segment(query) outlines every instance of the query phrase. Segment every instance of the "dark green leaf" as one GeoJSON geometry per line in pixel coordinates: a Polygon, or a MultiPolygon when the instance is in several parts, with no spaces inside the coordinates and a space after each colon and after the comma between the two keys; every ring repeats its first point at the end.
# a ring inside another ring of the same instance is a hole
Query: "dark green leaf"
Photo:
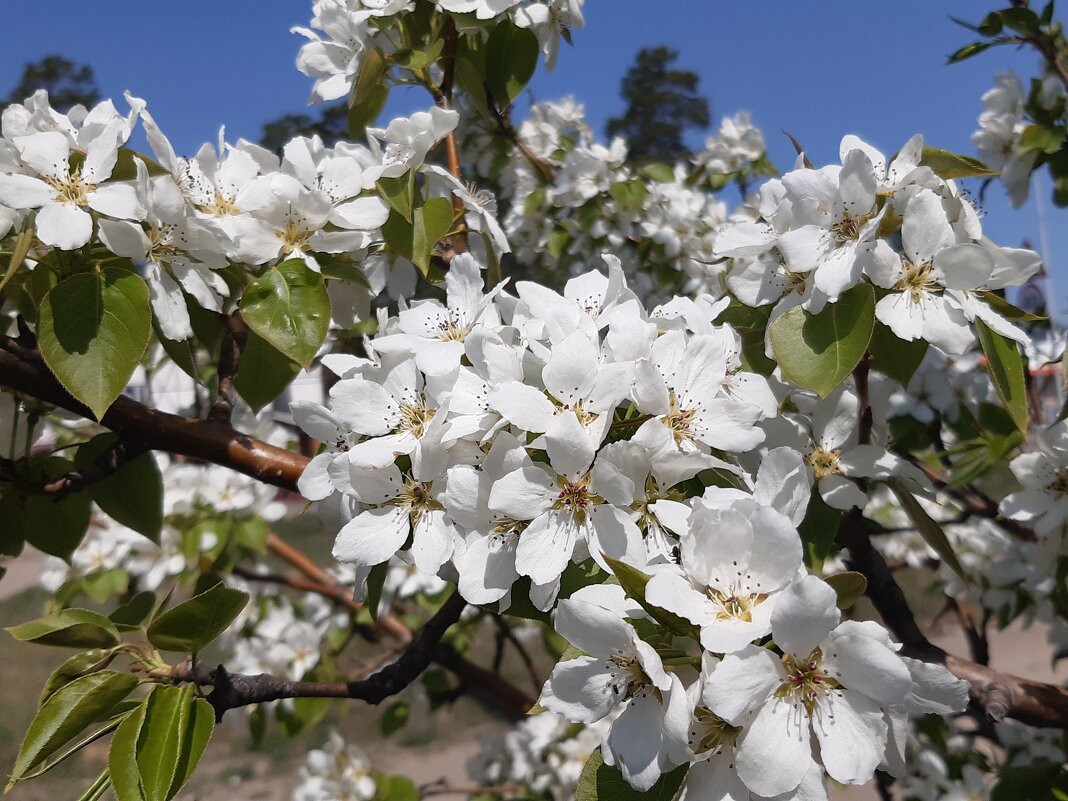
{"type": "Polygon", "coordinates": [[[383,587],[389,570],[387,561],[373,567],[369,574],[367,582],[366,606],[373,619],[377,622],[380,611],[383,587]]]}
{"type": "Polygon", "coordinates": [[[300,365],[278,350],[261,337],[250,331],[247,336],[246,344],[241,354],[234,380],[234,387],[255,413],[279,397],[292,382],[301,369],[300,365]]]}
{"type": "Polygon", "coordinates": [[[988,369],[996,390],[1006,409],[1013,419],[1020,431],[1026,433],[1028,421],[1028,409],[1024,371],[1024,363],[1018,344],[992,330],[981,319],[976,319],[975,323],[981,346],[988,362],[988,369]]]}
{"type": "Polygon", "coordinates": [[[596,749],[590,756],[584,765],[575,790],[575,801],[673,801],[684,779],[689,765],[684,765],[663,775],[649,791],[643,793],[631,787],[626,781],[617,767],[611,767],[604,764],[600,749],[596,749]]]}
{"type": "Polygon", "coordinates": [[[157,685],[149,696],[145,709],[145,717],[138,740],[136,762],[146,801],[166,801],[176,774],[177,766],[189,721],[193,697],[193,689],[191,685],[179,687],[157,685]]]}
{"type": "Polygon", "coordinates": [[[411,261],[426,275],[428,271],[430,260],[437,242],[451,230],[454,215],[451,203],[446,198],[433,198],[414,212],[412,224],[408,222],[393,209],[387,221],[382,227],[383,236],[390,249],[395,253],[411,261]]]}
{"type": "MultiPolygon", "coordinates": [[[[115,472],[90,484],[88,492],[93,501],[111,518],[158,544],[163,520],[163,480],[158,464],[151,453],[143,453],[132,459],[115,472]]],[[[119,441],[116,435],[107,432],[96,437],[79,447],[75,455],[75,465],[80,471],[89,468],[99,456],[119,441]]]]}
{"type": "Polygon", "coordinates": [[[924,359],[929,346],[925,340],[918,338],[912,341],[901,340],[883,323],[876,321],[869,347],[872,354],[871,368],[899,382],[903,387],[907,387],[912,377],[924,359]]]}
{"type": "Polygon", "coordinates": [[[63,662],[50,676],[43,688],[38,706],[42,705],[54,692],[76,679],[103,669],[108,666],[115,656],[114,650],[110,648],[97,648],[74,655],[63,662]]]}
{"type": "Polygon", "coordinates": [[[799,386],[814,390],[825,398],[851,373],[865,353],[871,340],[875,319],[874,293],[870,284],[862,283],[842,295],[836,303],[828,303],[818,315],[810,314],[800,307],[795,307],[775,320],[770,330],[772,348],[784,376],[799,386]]]}
{"type": "Polygon", "coordinates": [[[330,301],[322,276],[311,269],[300,259],[290,259],[270,268],[247,286],[240,302],[243,318],[253,331],[286,356],[305,367],[309,367],[328,332],[331,314],[330,301]]]}
{"type": "Polygon", "coordinates": [[[405,702],[399,701],[392,704],[386,708],[380,718],[380,728],[383,736],[388,736],[402,728],[406,725],[411,715],[411,707],[405,702]]]}
{"type": "Polygon", "coordinates": [[[138,630],[144,627],[151,616],[156,604],[156,595],[149,591],[143,591],[136,594],[132,598],[109,615],[109,619],[117,626],[120,631],[138,630]]]}
{"type": "Polygon", "coordinates": [[[147,701],[142,703],[125,718],[116,731],[110,744],[108,756],[108,768],[117,801],[145,801],[145,795],[142,788],[137,762],[137,747],[141,729],[145,719],[147,701]]]}
{"type": "Polygon", "coordinates": [[[79,678],[56,691],[41,707],[31,724],[21,747],[9,780],[8,788],[14,785],[23,775],[76,736],[90,724],[104,719],[139,683],[133,674],[102,671],[79,678]]]}
{"type": "Polygon", "coordinates": [[[229,588],[220,583],[200,594],[157,615],[149,626],[147,632],[149,641],[160,650],[196,652],[217,638],[243,610],[250,597],[247,593],[229,588]]]}
{"type": "Polygon", "coordinates": [[[491,33],[486,48],[486,79],[497,105],[502,108],[508,106],[517,98],[532,76],[536,67],[540,49],[535,34],[527,28],[520,28],[510,21],[505,21],[498,24],[491,33]]]}
{"type": "MultiPolygon", "coordinates": [[[[70,494],[59,500],[46,495],[19,496],[13,493],[4,496],[0,502],[4,534],[0,536],[0,548],[5,552],[12,550],[5,542],[9,539],[20,548],[22,539],[44,552],[68,561],[85,536],[91,518],[91,502],[87,493],[83,491],[70,494]]],[[[41,478],[57,478],[73,469],[73,462],[52,456],[40,466],[41,478]]]]}
{"type": "Polygon", "coordinates": [[[980,176],[998,176],[999,171],[990,169],[980,161],[974,158],[954,153],[947,150],[924,146],[920,164],[930,167],[936,174],[945,179],[953,179],[980,176]]]}
{"type": "Polygon", "coordinates": [[[92,611],[81,609],[67,609],[58,613],[31,621],[6,629],[16,640],[34,642],[38,644],[83,648],[112,647],[120,642],[118,630],[111,620],[92,611]]]}
{"type": "Polygon", "coordinates": [[[1017,307],[1006,300],[1000,295],[991,291],[985,290],[975,293],[980,297],[1001,316],[1011,321],[1018,322],[1035,322],[1048,320],[1047,316],[1032,313],[1017,307]]]}
{"type": "Polygon", "coordinates": [[[97,272],[74,274],[56,285],[45,298],[40,309],[37,332],[40,350],[45,362],[60,382],[74,397],[88,406],[97,420],[101,419],[108,408],[124,389],[147,348],[151,334],[151,317],[148,288],[138,274],[115,268],[107,268],[97,272]]]}
{"type": "Polygon", "coordinates": [[[811,569],[819,571],[825,560],[834,554],[837,549],[835,542],[842,512],[829,506],[824,500],[817,489],[813,489],[804,518],[798,528],[798,532],[803,544],[805,564],[811,569]]]}
{"type": "Polygon", "coordinates": [[[34,229],[32,226],[19,233],[15,240],[6,272],[0,281],[0,290],[1,292],[14,275],[25,259],[33,242],[35,233],[34,229]]]}

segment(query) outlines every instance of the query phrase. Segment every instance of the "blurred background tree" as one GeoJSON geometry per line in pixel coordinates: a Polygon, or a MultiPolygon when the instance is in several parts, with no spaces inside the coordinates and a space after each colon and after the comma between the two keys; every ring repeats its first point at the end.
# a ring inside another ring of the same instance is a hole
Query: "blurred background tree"
{"type": "Polygon", "coordinates": [[[690,129],[702,130],[710,124],[709,101],[698,93],[699,76],[691,71],[671,68],[678,56],[677,51],[664,45],[640,50],[623,80],[621,93],[628,106],[622,116],[609,119],[606,128],[609,137],[622,136],[629,142],[629,160],[636,163],[658,161],[672,163],[690,154],[684,142],[684,133],[690,129]]]}
{"type": "Polygon", "coordinates": [[[92,67],[87,64],[77,64],[62,56],[55,54],[49,54],[36,61],[26,63],[19,81],[4,100],[3,105],[24,100],[40,89],[47,89],[52,107],[64,113],[75,105],[94,106],[100,99],[100,93],[92,67]]]}

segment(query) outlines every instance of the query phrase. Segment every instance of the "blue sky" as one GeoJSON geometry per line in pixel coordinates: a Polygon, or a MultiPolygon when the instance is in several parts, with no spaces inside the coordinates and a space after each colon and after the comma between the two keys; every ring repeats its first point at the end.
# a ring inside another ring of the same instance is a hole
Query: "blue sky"
{"type": "MultiPolygon", "coordinates": [[[[853,132],[889,154],[914,133],[923,132],[929,144],[972,154],[969,138],[981,109],[980,96],[992,83],[994,73],[1011,67],[1025,80],[1038,69],[1035,55],[1004,48],[989,51],[962,65],[946,66],[945,56],[970,39],[949,20],[950,14],[973,21],[999,5],[973,0],[896,0],[892,3],[822,0],[818,3],[689,0],[587,0],[587,27],[574,35],[575,48],[564,48],[554,73],[539,71],[530,90],[540,100],[572,94],[585,104],[592,127],[602,133],[605,120],[622,110],[618,84],[641,46],[666,44],[680,51],[679,66],[696,71],[715,118],[748,108],[765,132],[772,159],[781,169],[792,164],[794,150],[781,131],[788,130],[806,147],[816,165],[836,160],[841,135],[853,132]]],[[[181,153],[192,153],[203,141],[216,141],[219,125],[227,125],[227,139],[258,138],[262,122],[304,106],[311,83],[292,66],[302,40],[288,29],[310,19],[310,3],[287,0],[184,0],[177,2],[34,0],[7,17],[5,46],[0,52],[0,90],[15,83],[25,62],[53,52],[93,66],[104,95],[119,98],[126,89],[146,99],[155,117],[181,153]]],[[[1033,199],[1019,211],[1010,208],[996,184],[986,194],[984,227],[1001,245],[1041,244],[1039,212],[1033,199]]],[[[1049,181],[1040,183],[1056,308],[1068,313],[1068,210],[1055,209],[1048,200],[1049,181]]],[[[430,105],[421,91],[398,91],[386,112],[404,113],[430,105]]]]}

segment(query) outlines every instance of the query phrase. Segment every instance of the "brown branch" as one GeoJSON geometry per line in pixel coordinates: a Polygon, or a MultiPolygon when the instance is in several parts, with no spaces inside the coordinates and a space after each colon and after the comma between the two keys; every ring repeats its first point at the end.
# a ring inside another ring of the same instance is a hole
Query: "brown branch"
{"type": "Polygon", "coordinates": [[[952,488],[940,473],[921,461],[914,459],[910,461],[924,473],[936,489],[947,494],[968,513],[988,519],[996,521],[999,526],[1020,540],[1033,542],[1037,539],[1034,532],[1013,520],[1001,517],[997,503],[972,485],[952,488]]]}
{"type": "Polygon", "coordinates": [[[213,669],[200,665],[193,666],[187,663],[171,669],[170,678],[176,682],[192,682],[213,688],[206,698],[214,708],[217,720],[221,720],[227,710],[286,698],[313,697],[355,699],[377,704],[405,689],[430,665],[438,645],[449,627],[458,620],[467,603],[455,592],[427,622],[399,658],[366,679],[343,682],[310,682],[290,681],[266,674],[231,674],[221,665],[213,669]]]}
{"type": "Polygon", "coordinates": [[[247,339],[247,330],[239,315],[239,311],[222,319],[223,331],[217,370],[217,390],[207,417],[211,421],[229,425],[235,403],[233,380],[238,368],[238,363],[247,339]]]}
{"type": "Polygon", "coordinates": [[[517,148],[544,181],[551,184],[555,181],[556,174],[555,167],[535,154],[522,139],[511,121],[509,114],[498,107],[488,86],[485,86],[487,103],[497,125],[497,132],[510,140],[517,148]]]}
{"type": "MultiPolygon", "coordinates": [[[[120,395],[99,422],[114,432],[132,448],[163,451],[186,456],[227,467],[266,483],[292,491],[297,491],[297,481],[309,460],[300,454],[274,446],[239,432],[227,424],[187,418],[159,411],[120,395]]],[[[37,352],[19,345],[14,339],[0,337],[0,386],[21,392],[89,419],[95,419],[91,411],[67,392],[44,364],[37,352]]]]}
{"type": "Polygon", "coordinates": [[[81,491],[113,475],[135,458],[145,452],[144,449],[133,447],[120,439],[94,459],[92,463],[83,469],[75,470],[41,483],[34,483],[19,477],[17,463],[7,459],[0,459],[0,469],[18,485],[19,491],[26,494],[49,495],[58,501],[70,494],[81,491]]]}

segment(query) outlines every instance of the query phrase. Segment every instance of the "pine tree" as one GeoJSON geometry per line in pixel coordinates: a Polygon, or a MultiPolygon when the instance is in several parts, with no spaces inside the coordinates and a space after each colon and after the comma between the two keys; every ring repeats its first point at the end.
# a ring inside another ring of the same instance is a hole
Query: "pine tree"
{"type": "Polygon", "coordinates": [[[627,103],[625,114],[608,120],[607,131],[609,136],[622,136],[630,142],[629,158],[635,162],[662,161],[671,164],[689,153],[683,141],[683,133],[690,128],[702,129],[710,123],[709,102],[697,92],[699,76],[691,71],[670,68],[679,55],[676,50],[663,46],[641,49],[623,81],[621,95],[627,103]]]}
{"type": "Polygon", "coordinates": [[[40,88],[47,90],[52,107],[61,112],[65,112],[78,103],[90,108],[100,100],[100,93],[92,67],[86,64],[76,64],[67,58],[51,53],[38,60],[25,64],[19,83],[13,89],[2,104],[22,102],[40,88]]]}

